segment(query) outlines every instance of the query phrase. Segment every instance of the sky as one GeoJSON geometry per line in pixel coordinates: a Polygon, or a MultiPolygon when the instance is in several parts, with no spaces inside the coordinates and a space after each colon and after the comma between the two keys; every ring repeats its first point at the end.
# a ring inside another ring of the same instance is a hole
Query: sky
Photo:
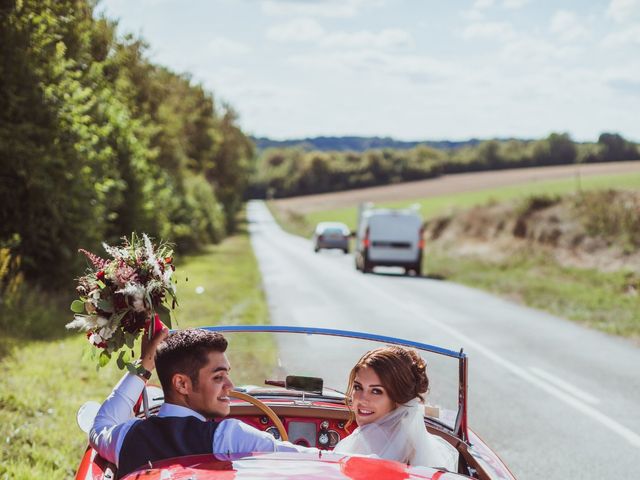
{"type": "Polygon", "coordinates": [[[119,32],[142,36],[150,45],[150,59],[179,73],[189,73],[193,80],[212,92],[219,105],[226,101],[239,113],[239,124],[247,134],[275,139],[289,139],[320,136],[388,136],[401,140],[463,140],[471,138],[542,138],[553,132],[567,132],[575,141],[596,141],[601,132],[616,132],[633,141],[640,141],[640,0],[102,0],[97,11],[119,22],[119,32]]]}

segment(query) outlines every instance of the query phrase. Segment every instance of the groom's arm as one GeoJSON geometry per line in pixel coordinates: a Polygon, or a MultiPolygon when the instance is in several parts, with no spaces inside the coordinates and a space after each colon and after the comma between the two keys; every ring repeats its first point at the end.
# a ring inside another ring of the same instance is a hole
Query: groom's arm
{"type": "MultiPolygon", "coordinates": [[[[140,376],[128,373],[120,381],[99,409],[90,432],[89,440],[92,447],[104,458],[117,465],[121,447],[125,437],[133,423],[139,419],[133,417],[133,408],[140,396],[146,382],[140,376]]],[[[155,369],[155,354],[158,346],[168,335],[168,329],[164,328],[158,331],[151,340],[144,334],[142,341],[140,363],[143,368],[150,372],[155,369]]]]}
{"type": "Polygon", "coordinates": [[[120,381],[99,409],[90,432],[89,441],[91,446],[105,459],[117,465],[120,448],[129,429],[137,419],[133,415],[133,408],[141,393],[145,383],[139,376],[127,373],[120,381]]]}

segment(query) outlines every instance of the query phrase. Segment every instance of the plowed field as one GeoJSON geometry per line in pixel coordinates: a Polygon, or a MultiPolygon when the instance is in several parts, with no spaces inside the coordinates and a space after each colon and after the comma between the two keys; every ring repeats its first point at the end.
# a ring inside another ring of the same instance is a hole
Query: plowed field
{"type": "Polygon", "coordinates": [[[379,203],[433,197],[450,194],[488,189],[498,187],[567,178],[632,173],[640,173],[640,161],[629,161],[594,164],[528,168],[471,173],[452,174],[432,179],[346,191],[295,197],[275,200],[278,207],[304,214],[320,210],[329,210],[352,206],[365,201],[371,201],[379,203]]]}

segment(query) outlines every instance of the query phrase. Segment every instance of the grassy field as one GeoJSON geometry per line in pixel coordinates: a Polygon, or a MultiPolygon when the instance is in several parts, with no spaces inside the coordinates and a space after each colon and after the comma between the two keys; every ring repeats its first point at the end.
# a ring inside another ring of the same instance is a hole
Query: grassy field
{"type": "MultiPolygon", "coordinates": [[[[381,207],[400,208],[418,204],[425,219],[459,209],[494,201],[505,201],[510,199],[533,195],[552,194],[561,194],[575,192],[580,188],[585,190],[611,188],[629,189],[640,189],[640,173],[635,174],[594,176],[579,178],[557,180],[524,184],[486,190],[482,190],[408,201],[395,202],[376,204],[381,207]]],[[[273,207],[278,204],[273,202],[269,205],[280,221],[285,221],[286,228],[294,233],[307,237],[311,235],[315,224],[321,221],[336,221],[343,222],[355,230],[357,219],[357,205],[335,210],[328,210],[313,212],[304,216],[297,215],[293,212],[279,212],[273,207]]]]}
{"type": "Polygon", "coordinates": [[[442,251],[430,250],[426,255],[424,267],[427,275],[445,279],[493,292],[510,300],[566,318],[610,334],[628,337],[640,345],[640,298],[637,293],[640,286],[640,274],[630,271],[602,272],[598,270],[562,267],[543,254],[519,254],[501,262],[492,262],[476,257],[453,256],[442,251]]]}
{"type": "MultiPolygon", "coordinates": [[[[0,359],[3,374],[0,378],[0,438],[2,445],[0,456],[0,479],[57,479],[72,478],[86,444],[86,438],[76,425],[75,416],[80,405],[89,400],[102,401],[122,374],[113,364],[97,372],[93,361],[88,358],[88,344],[81,334],[67,334],[59,331],[54,337],[41,341],[14,339],[10,344],[11,351],[0,359]]],[[[177,311],[178,328],[222,324],[268,324],[268,312],[261,286],[261,280],[246,232],[227,239],[222,244],[209,247],[200,254],[178,259],[177,274],[180,306],[177,311]]],[[[230,342],[230,356],[233,367],[232,379],[238,384],[264,377],[275,363],[275,346],[273,342],[258,346],[230,342]],[[252,353],[254,347],[269,356],[258,359],[252,353]],[[237,352],[250,352],[244,356],[237,352]]],[[[71,320],[71,313],[61,307],[56,313],[59,318],[71,320]]]]}
{"type": "MultiPolygon", "coordinates": [[[[504,297],[598,329],[608,333],[629,337],[640,343],[640,273],[631,271],[606,273],[590,269],[570,268],[562,267],[543,254],[520,254],[499,262],[471,257],[461,257],[441,249],[426,248],[423,269],[427,275],[461,283],[493,292],[504,297]]],[[[422,199],[406,202],[386,203],[387,207],[403,207],[416,203],[420,204],[425,219],[480,204],[524,198],[533,195],[573,193],[578,189],[577,179],[543,182],[422,199]]],[[[279,210],[272,201],[269,206],[282,226],[292,233],[308,237],[318,221],[341,221],[354,228],[356,216],[356,206],[337,210],[315,212],[304,216],[292,212],[279,210]]],[[[612,188],[623,189],[640,189],[640,174],[583,178],[578,185],[584,190],[612,188]]]]}

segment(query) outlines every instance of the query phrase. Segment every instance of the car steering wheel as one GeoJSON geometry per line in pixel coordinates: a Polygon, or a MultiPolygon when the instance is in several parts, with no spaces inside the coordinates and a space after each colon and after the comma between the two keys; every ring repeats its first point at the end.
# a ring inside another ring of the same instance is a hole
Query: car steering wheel
{"type": "Polygon", "coordinates": [[[252,396],[245,393],[234,390],[230,390],[229,396],[235,398],[245,401],[255,406],[271,420],[277,429],[282,441],[288,441],[288,435],[283,424],[277,415],[270,407],[260,400],[252,396]]]}

